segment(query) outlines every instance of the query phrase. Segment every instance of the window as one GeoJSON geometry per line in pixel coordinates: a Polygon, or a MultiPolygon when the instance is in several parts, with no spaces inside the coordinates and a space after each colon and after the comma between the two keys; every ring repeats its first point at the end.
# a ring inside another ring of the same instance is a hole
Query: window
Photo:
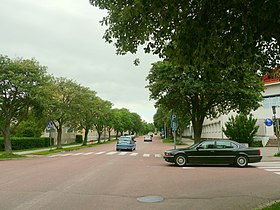
{"type": "Polygon", "coordinates": [[[230,149],[237,148],[237,145],[229,141],[216,141],[216,148],[219,149],[230,149]]]}
{"type": "Polygon", "coordinates": [[[203,141],[199,147],[203,149],[211,149],[215,148],[215,142],[213,141],[205,141],[204,143],[203,141]]]}

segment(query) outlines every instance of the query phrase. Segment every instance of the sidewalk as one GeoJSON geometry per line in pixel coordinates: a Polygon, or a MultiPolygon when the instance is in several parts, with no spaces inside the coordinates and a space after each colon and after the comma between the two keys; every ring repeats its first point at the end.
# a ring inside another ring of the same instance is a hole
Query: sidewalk
{"type": "MultiPolygon", "coordinates": [[[[22,155],[26,155],[38,152],[48,151],[54,149],[58,148],[56,147],[50,147],[52,148],[48,147],[50,148],[45,148],[41,149],[31,150],[18,152],[14,152],[14,154],[22,155]]],[[[74,144],[76,145],[63,146],[63,148],[69,148],[83,145],[81,144],[74,144]]]]}

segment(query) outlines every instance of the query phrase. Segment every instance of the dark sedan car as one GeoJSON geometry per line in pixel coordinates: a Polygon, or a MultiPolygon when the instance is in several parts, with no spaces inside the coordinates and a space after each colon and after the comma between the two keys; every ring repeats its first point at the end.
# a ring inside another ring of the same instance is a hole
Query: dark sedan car
{"type": "Polygon", "coordinates": [[[228,164],[235,165],[239,167],[246,167],[249,163],[260,162],[262,158],[261,154],[259,149],[251,148],[246,147],[234,141],[228,140],[207,140],[194,144],[187,148],[174,149],[165,151],[164,156],[165,161],[169,162],[174,163],[178,166],[184,166],[188,164],[228,164]]]}

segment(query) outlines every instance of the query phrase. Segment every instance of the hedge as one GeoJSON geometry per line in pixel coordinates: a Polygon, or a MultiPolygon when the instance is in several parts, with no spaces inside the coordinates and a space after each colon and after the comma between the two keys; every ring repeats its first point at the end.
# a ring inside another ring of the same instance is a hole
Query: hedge
{"type": "MultiPolygon", "coordinates": [[[[50,137],[42,137],[44,138],[36,137],[13,137],[11,138],[12,150],[21,150],[28,149],[45,147],[49,147],[51,142],[52,146],[54,142],[54,141],[52,138],[50,143],[50,137]]],[[[3,137],[0,137],[0,151],[4,151],[4,141],[3,137]]]]}

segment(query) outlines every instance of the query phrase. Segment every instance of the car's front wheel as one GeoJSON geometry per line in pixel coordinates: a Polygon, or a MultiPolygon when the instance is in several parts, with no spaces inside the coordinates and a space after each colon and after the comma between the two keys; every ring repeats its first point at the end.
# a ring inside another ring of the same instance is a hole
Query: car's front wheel
{"type": "Polygon", "coordinates": [[[176,165],[181,167],[186,165],[187,163],[187,157],[185,155],[181,154],[177,155],[175,157],[175,163],[176,165]]]}
{"type": "Polygon", "coordinates": [[[240,155],[242,156],[237,156],[235,162],[236,166],[241,167],[246,167],[248,164],[248,160],[246,156],[240,155]]]}

